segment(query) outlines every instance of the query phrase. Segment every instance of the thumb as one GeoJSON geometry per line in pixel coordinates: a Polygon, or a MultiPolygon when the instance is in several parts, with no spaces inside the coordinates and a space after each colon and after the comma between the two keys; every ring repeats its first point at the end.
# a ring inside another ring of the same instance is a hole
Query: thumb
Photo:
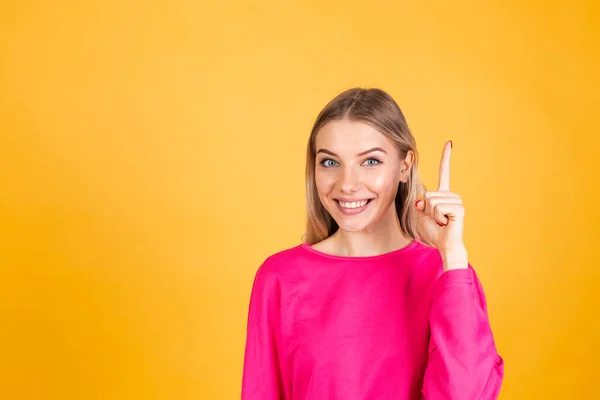
{"type": "Polygon", "coordinates": [[[416,200],[415,205],[416,210],[421,213],[424,211],[425,207],[425,201],[421,199],[417,199],[419,200],[416,200]]]}

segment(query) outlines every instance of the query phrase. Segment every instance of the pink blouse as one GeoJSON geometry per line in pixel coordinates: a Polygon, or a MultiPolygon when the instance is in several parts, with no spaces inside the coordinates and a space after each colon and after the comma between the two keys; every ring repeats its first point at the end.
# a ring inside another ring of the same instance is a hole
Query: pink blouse
{"type": "Polygon", "coordinates": [[[442,260],[438,250],[416,240],[402,249],[380,255],[367,257],[345,257],[326,254],[304,244],[276,253],[265,260],[256,273],[250,297],[241,396],[243,400],[312,400],[421,399],[432,400],[455,399],[497,399],[504,373],[504,364],[496,349],[489,321],[483,288],[472,267],[444,272],[442,260]]]}

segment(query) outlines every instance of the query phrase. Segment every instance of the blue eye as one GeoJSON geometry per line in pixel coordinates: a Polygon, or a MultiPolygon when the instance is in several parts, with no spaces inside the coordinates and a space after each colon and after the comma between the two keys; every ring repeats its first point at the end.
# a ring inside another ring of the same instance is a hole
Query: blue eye
{"type": "Polygon", "coordinates": [[[365,161],[366,165],[370,166],[374,166],[375,165],[380,164],[380,161],[378,159],[372,158],[370,158],[365,161]]]}
{"type": "Polygon", "coordinates": [[[327,168],[335,166],[338,164],[337,162],[331,159],[325,159],[320,162],[320,164],[323,166],[327,168]]]}

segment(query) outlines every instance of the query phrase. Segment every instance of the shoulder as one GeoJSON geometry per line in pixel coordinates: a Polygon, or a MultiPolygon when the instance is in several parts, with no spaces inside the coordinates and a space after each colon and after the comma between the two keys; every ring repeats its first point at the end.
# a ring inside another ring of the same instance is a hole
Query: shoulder
{"type": "Polygon", "coordinates": [[[444,271],[443,264],[443,260],[440,253],[436,247],[430,246],[418,241],[411,254],[414,259],[414,265],[420,272],[425,273],[435,279],[437,279],[444,271]]]}
{"type": "Polygon", "coordinates": [[[266,257],[257,270],[256,274],[265,277],[280,277],[287,274],[295,265],[298,265],[303,256],[304,252],[302,248],[303,244],[298,244],[298,245],[278,251],[266,257]]]}

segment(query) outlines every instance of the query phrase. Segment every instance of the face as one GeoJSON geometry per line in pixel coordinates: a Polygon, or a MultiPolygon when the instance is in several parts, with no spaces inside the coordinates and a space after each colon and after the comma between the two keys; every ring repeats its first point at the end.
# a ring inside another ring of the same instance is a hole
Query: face
{"type": "Polygon", "coordinates": [[[406,179],[409,164],[405,160],[401,160],[397,149],[389,139],[369,124],[362,122],[346,120],[330,121],[320,129],[316,138],[316,152],[315,179],[320,200],[342,230],[355,232],[365,230],[374,230],[380,223],[395,223],[396,215],[394,201],[400,181],[406,179]],[[406,169],[405,174],[401,173],[402,168],[406,169]]]}

